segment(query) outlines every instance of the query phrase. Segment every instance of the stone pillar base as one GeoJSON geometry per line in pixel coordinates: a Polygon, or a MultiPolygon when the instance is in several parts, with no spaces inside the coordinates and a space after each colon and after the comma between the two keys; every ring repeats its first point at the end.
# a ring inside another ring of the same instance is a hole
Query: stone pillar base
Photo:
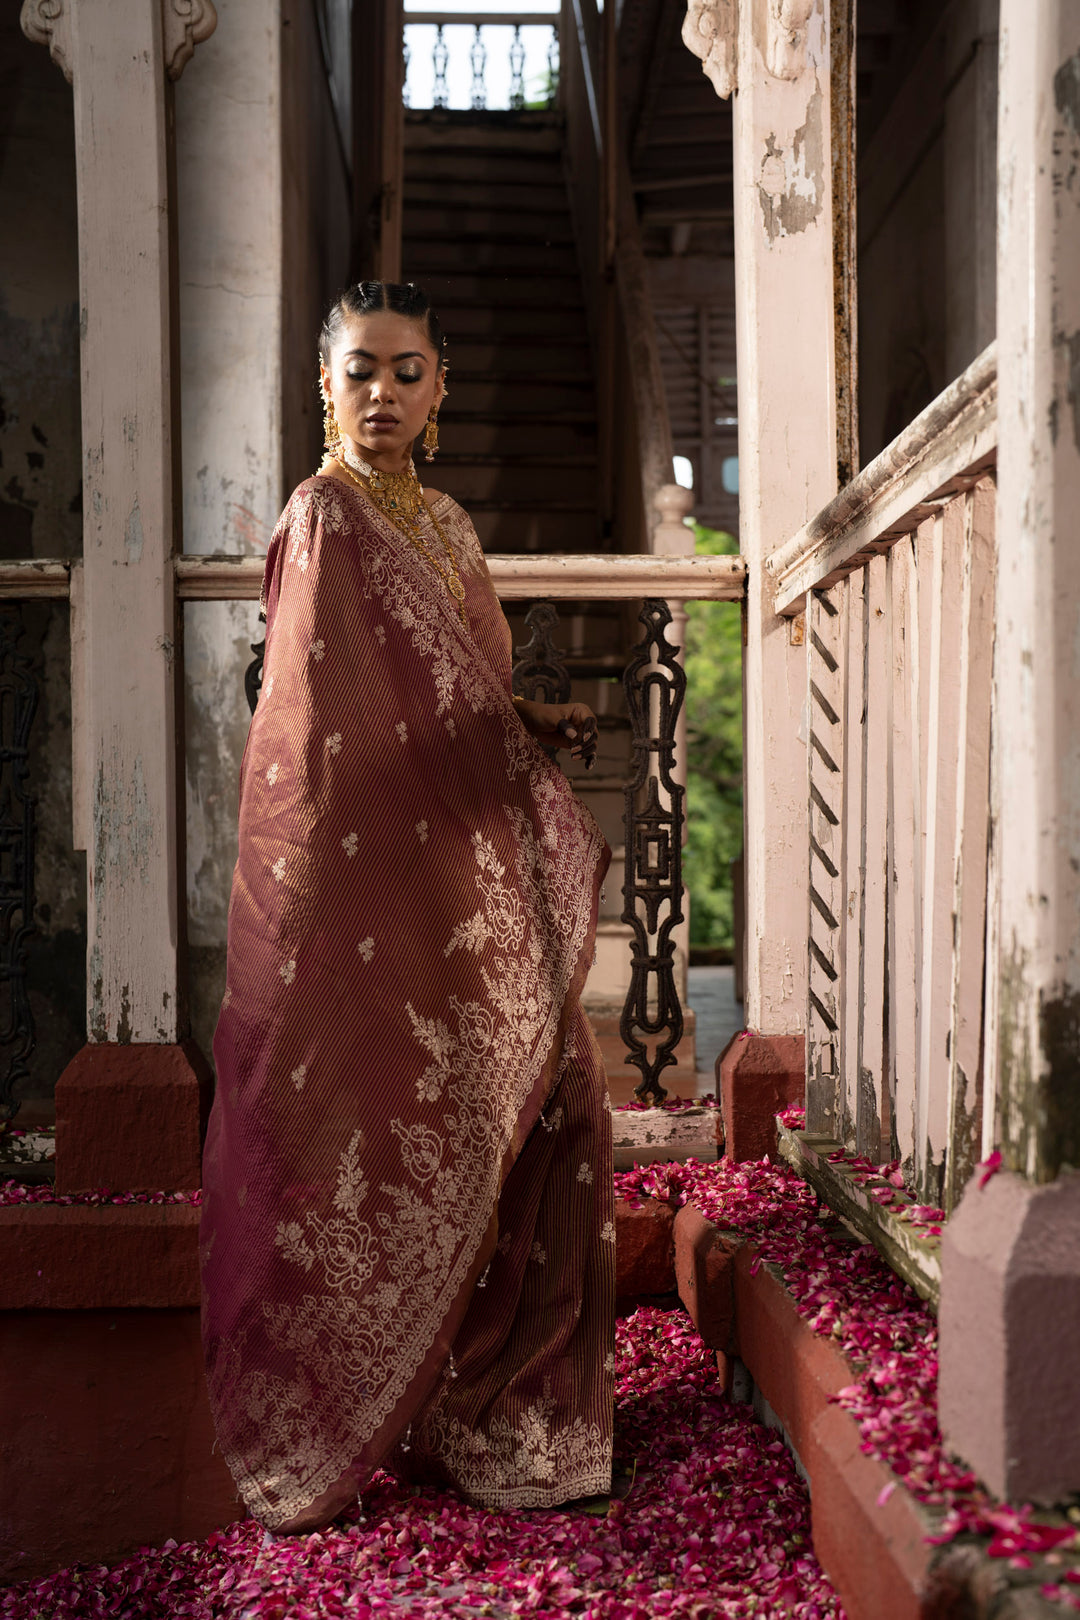
{"type": "Polygon", "coordinates": [[[940,1325],[939,1417],[946,1446],[967,1462],[994,1493],[1005,1500],[1053,1503],[1080,1489],[1080,1354],[1080,1172],[1065,1172],[1052,1184],[1037,1186],[1002,1170],[981,1189],[973,1179],[943,1232],[940,1325]]]}
{"type": "Polygon", "coordinates": [[[197,1045],[189,1040],[177,1045],[99,1043],[86,1045],[69,1064],[56,1084],[56,1191],[74,1193],[106,1188],[116,1191],[186,1190],[201,1186],[201,1150],[212,1091],[212,1072],[197,1045]]]}
{"type": "Polygon", "coordinates": [[[734,1036],[716,1062],[717,1089],[721,1104],[725,1136],[725,1156],[738,1161],[778,1156],[775,1115],[790,1106],[803,1104],[805,1093],[805,1051],[803,1035],[767,1036],[744,1032],[734,1036]]]}

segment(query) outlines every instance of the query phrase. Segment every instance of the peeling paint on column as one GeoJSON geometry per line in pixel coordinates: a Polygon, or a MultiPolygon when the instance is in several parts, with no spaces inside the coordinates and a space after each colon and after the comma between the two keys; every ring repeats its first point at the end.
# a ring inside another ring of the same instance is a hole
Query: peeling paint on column
{"type": "Polygon", "coordinates": [[[757,187],[764,227],[770,242],[805,231],[817,220],[822,210],[824,194],[823,96],[817,83],[808,103],[806,121],[795,132],[790,150],[778,144],[775,134],[768,134],[757,187]]]}
{"type": "Polygon", "coordinates": [[[137,498],[126,521],[124,542],[126,560],[129,565],[137,564],[141,560],[144,542],[143,530],[138,501],[137,498]]]}

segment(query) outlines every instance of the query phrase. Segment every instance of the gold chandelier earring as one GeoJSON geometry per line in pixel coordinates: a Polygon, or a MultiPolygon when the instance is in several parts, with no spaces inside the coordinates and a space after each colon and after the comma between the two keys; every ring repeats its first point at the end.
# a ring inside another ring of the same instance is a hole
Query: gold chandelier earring
{"type": "Polygon", "coordinates": [[[423,443],[426,461],[430,463],[434,461],[438,448],[438,407],[433,403],[428,416],[424,434],[423,443]]]}
{"type": "Polygon", "coordinates": [[[320,377],[320,392],[322,397],[324,410],[324,450],[327,457],[339,457],[342,450],[341,435],[334,408],[333,400],[327,391],[320,377]]]}

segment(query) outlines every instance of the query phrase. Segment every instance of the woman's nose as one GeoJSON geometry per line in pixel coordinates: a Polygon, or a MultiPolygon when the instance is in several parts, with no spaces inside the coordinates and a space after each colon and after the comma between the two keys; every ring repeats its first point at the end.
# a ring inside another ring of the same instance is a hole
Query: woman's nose
{"type": "Polygon", "coordinates": [[[376,373],[372,380],[371,386],[372,398],[381,403],[389,402],[393,397],[393,378],[391,373],[376,373]]]}

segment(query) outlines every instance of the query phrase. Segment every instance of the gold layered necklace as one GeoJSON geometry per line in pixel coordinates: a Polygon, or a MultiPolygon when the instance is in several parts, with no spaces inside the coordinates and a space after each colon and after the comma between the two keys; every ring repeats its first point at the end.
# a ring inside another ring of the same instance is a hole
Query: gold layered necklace
{"type": "Polygon", "coordinates": [[[430,506],[424,499],[421,486],[411,458],[406,469],[398,473],[390,473],[375,469],[342,444],[338,459],[352,483],[370,498],[373,503],[418,552],[424,556],[456,603],[462,625],[467,626],[464,603],[465,591],[452,545],[430,506]],[[421,529],[424,512],[429,519],[442,546],[448,566],[444,565],[425,542],[421,529]]]}

